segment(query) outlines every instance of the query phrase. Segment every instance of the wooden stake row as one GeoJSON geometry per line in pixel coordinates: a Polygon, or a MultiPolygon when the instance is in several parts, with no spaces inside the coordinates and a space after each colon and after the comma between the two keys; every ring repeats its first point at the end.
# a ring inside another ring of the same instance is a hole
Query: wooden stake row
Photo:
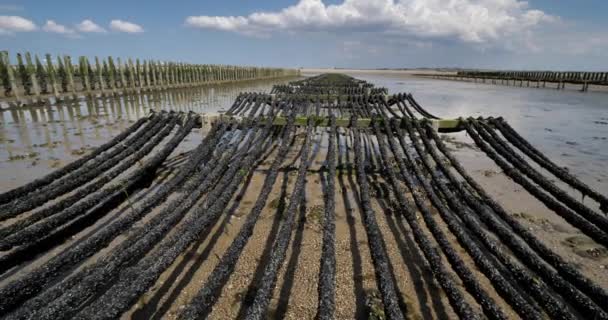
{"type": "Polygon", "coordinates": [[[571,71],[567,72],[547,71],[459,71],[455,76],[484,78],[525,80],[538,81],[557,81],[574,82],[572,83],[581,82],[597,83],[599,84],[604,83],[608,84],[608,72],[581,72],[571,71]]]}
{"type": "Polygon", "coordinates": [[[225,65],[206,65],[155,61],[151,60],[129,59],[123,62],[120,58],[116,59],[109,57],[105,59],[97,57],[92,64],[87,57],[79,57],[76,65],[69,56],[58,56],[54,59],[48,53],[45,57],[45,64],[36,55],[33,60],[29,52],[24,55],[20,53],[16,55],[17,65],[12,65],[8,51],[1,51],[0,56],[0,83],[2,90],[0,97],[16,99],[39,98],[50,96],[56,97],[85,94],[149,90],[191,86],[203,84],[270,78],[299,75],[299,70],[293,69],[253,67],[225,65]]]}
{"type": "Polygon", "coordinates": [[[582,85],[581,91],[585,92],[589,90],[589,85],[600,86],[608,86],[608,72],[565,72],[543,71],[536,72],[520,71],[460,71],[455,74],[417,74],[418,76],[429,77],[439,79],[459,80],[486,83],[527,87],[546,88],[548,83],[557,84],[557,89],[561,90],[565,89],[566,84],[582,85]]]}

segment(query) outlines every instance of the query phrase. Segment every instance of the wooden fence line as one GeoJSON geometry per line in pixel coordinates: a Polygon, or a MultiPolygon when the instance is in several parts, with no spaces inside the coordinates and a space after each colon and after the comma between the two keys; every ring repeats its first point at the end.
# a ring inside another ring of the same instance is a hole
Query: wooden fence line
{"type": "Polygon", "coordinates": [[[89,62],[88,57],[81,56],[75,65],[69,55],[59,56],[54,60],[50,54],[45,55],[46,64],[43,64],[37,55],[33,58],[29,52],[16,54],[16,65],[12,64],[8,51],[0,51],[0,84],[2,88],[0,98],[9,101],[33,101],[44,99],[96,94],[115,94],[127,92],[154,90],[193,86],[204,84],[294,76],[301,75],[297,69],[205,64],[191,64],[150,60],[128,59],[124,61],[110,57],[104,58],[95,57],[94,63],[89,62]]]}
{"type": "Polygon", "coordinates": [[[581,91],[588,91],[589,85],[608,86],[608,72],[575,72],[571,71],[567,72],[555,71],[460,71],[455,74],[447,75],[431,75],[431,77],[461,80],[469,79],[478,80],[485,83],[489,80],[493,84],[519,85],[523,87],[525,82],[527,87],[534,85],[537,87],[546,87],[547,82],[557,84],[557,89],[565,89],[565,84],[577,84],[582,86],[581,91]]]}

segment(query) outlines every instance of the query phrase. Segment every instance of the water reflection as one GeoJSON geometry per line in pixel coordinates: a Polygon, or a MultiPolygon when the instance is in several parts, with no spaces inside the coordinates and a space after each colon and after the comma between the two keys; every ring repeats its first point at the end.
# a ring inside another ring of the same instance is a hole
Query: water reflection
{"type": "Polygon", "coordinates": [[[147,116],[151,110],[158,111],[164,110],[189,111],[200,113],[214,113],[225,110],[230,106],[240,92],[269,92],[273,85],[292,81],[296,78],[289,79],[252,81],[220,85],[178,89],[162,92],[146,92],[115,97],[80,98],[80,100],[54,101],[44,106],[26,106],[18,108],[12,108],[0,102],[3,109],[0,113],[0,184],[0,190],[7,190],[12,185],[19,185],[77,158],[89,150],[107,141],[139,118],[147,116]]]}

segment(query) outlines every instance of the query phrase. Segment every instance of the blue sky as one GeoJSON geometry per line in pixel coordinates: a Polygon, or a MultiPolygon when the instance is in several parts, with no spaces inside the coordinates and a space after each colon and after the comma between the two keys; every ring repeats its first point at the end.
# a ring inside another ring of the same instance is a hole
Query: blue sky
{"type": "Polygon", "coordinates": [[[468,67],[522,69],[594,70],[608,71],[608,0],[533,0],[526,2],[515,0],[360,0],[220,1],[149,1],[0,0],[0,48],[14,53],[18,51],[72,55],[133,57],[191,62],[302,67],[468,67]]]}

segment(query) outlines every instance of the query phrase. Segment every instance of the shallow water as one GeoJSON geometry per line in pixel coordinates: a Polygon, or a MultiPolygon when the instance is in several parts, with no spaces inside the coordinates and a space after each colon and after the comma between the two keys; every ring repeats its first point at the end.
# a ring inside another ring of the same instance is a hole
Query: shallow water
{"type": "MultiPolygon", "coordinates": [[[[151,110],[159,111],[164,110],[187,111],[210,114],[228,110],[240,92],[269,92],[273,85],[295,80],[291,79],[249,81],[231,84],[213,85],[194,88],[177,89],[164,92],[146,93],[109,98],[84,99],[65,102],[53,102],[47,106],[26,106],[19,108],[10,108],[1,102],[0,121],[0,193],[26,183],[78,158],[88,151],[106,142],[126,128],[133,122],[142,117],[149,115],[151,110]]],[[[181,144],[179,148],[186,148],[199,142],[181,144]]]]}
{"type": "MultiPolygon", "coordinates": [[[[554,89],[525,88],[466,82],[417,78],[406,75],[390,74],[350,73],[351,76],[388,88],[390,94],[402,92],[412,93],[415,99],[429,112],[442,118],[502,116],[525,138],[559,165],[568,167],[570,171],[605,195],[608,189],[608,92],[598,92],[558,91],[554,89]]],[[[457,133],[460,138],[473,142],[462,133],[457,133]]]]}

